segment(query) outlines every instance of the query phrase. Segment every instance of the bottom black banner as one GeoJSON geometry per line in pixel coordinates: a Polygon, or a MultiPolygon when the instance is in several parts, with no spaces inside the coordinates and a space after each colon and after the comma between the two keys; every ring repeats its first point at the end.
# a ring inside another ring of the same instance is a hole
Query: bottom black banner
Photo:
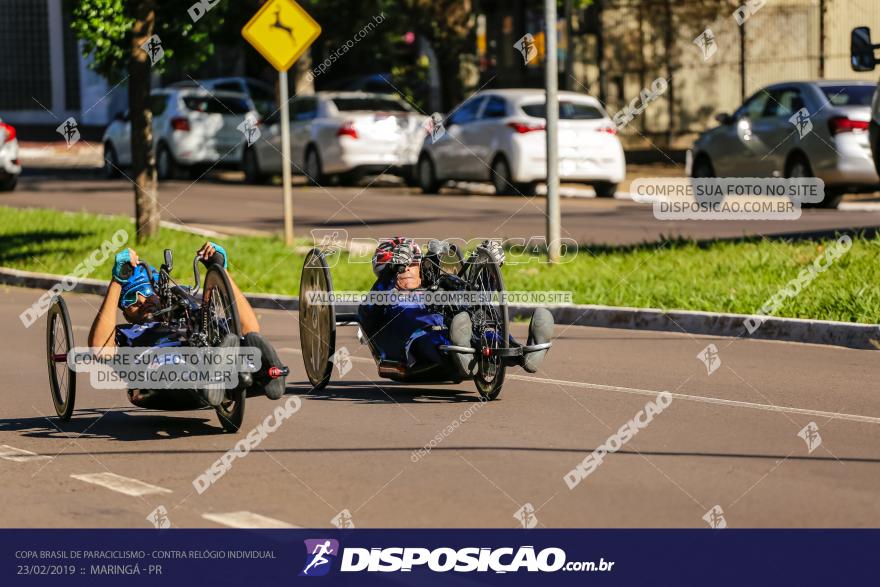
{"type": "Polygon", "coordinates": [[[208,582],[212,585],[458,585],[798,585],[836,585],[858,581],[875,584],[880,538],[880,530],[395,530],[27,530],[0,530],[0,585],[189,585],[208,582]]]}

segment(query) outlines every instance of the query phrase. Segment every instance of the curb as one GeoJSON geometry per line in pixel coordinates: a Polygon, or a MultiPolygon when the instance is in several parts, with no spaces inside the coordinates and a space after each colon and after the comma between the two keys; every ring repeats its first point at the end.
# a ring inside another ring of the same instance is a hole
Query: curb
{"type": "MultiPolygon", "coordinates": [[[[749,334],[742,323],[749,315],[691,311],[632,308],[595,305],[558,305],[547,307],[553,314],[557,324],[626,329],[686,333],[690,334],[817,344],[859,349],[880,350],[880,326],[864,324],[816,320],[770,317],[753,333],[749,334]]],[[[78,293],[104,295],[107,288],[107,281],[92,279],[75,279],[57,275],[4,268],[0,268],[0,284],[48,290],[63,281],[68,283],[67,291],[78,293]]],[[[297,297],[277,294],[262,294],[246,293],[245,296],[254,308],[298,311],[299,302],[297,297]]],[[[535,306],[509,305],[510,318],[529,318],[535,306]]],[[[354,312],[354,307],[343,307],[337,311],[354,312]]]]}

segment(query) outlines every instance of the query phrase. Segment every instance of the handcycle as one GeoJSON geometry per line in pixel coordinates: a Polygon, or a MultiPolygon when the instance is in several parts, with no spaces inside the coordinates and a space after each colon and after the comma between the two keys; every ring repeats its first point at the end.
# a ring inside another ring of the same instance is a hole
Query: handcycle
{"type": "MultiPolygon", "coordinates": [[[[549,349],[552,343],[521,345],[513,342],[509,334],[509,318],[503,278],[499,266],[488,251],[479,247],[465,260],[459,248],[451,244],[443,254],[429,253],[422,258],[420,269],[424,286],[414,291],[446,291],[470,293],[477,303],[447,303],[429,306],[430,311],[441,313],[447,325],[457,312],[466,311],[470,316],[473,330],[471,347],[442,344],[437,347],[444,360],[441,364],[412,368],[401,362],[383,360],[380,352],[372,338],[363,336],[359,329],[358,338],[369,347],[381,377],[401,382],[442,383],[447,382],[458,383],[464,380],[448,359],[452,353],[469,353],[475,357],[476,367],[473,379],[479,394],[486,400],[496,399],[502,391],[507,366],[524,354],[549,349]]],[[[318,247],[308,252],[303,265],[299,294],[299,330],[305,371],[314,392],[323,389],[330,381],[336,353],[336,328],[340,326],[361,326],[358,313],[354,311],[337,312],[335,304],[326,302],[333,294],[333,284],[326,253],[318,247]],[[326,298],[323,303],[314,303],[322,297],[326,298]]]]}
{"type": "MultiPolygon", "coordinates": [[[[178,285],[171,277],[173,262],[171,249],[165,249],[164,262],[158,270],[158,282],[155,290],[159,298],[159,309],[152,314],[153,320],[157,321],[187,347],[220,347],[228,333],[241,337],[241,327],[238,310],[231,285],[225,270],[219,265],[212,265],[208,268],[201,293],[199,289],[200,275],[198,254],[193,261],[194,286],[178,285]]],[[[74,347],[73,334],[68,308],[62,296],[55,296],[47,316],[46,347],[51,395],[57,416],[63,421],[69,420],[73,414],[76,395],[76,380],[74,368],[68,363],[68,354],[74,347]]],[[[250,372],[238,371],[238,385],[231,389],[225,389],[225,398],[215,409],[224,430],[234,432],[239,430],[244,416],[246,393],[253,381],[250,372]]],[[[288,374],[288,368],[270,369],[270,377],[280,377],[288,374]]],[[[139,265],[145,268],[152,284],[153,280],[152,268],[142,261],[139,265]]],[[[129,276],[133,268],[127,267],[129,276]]]]}

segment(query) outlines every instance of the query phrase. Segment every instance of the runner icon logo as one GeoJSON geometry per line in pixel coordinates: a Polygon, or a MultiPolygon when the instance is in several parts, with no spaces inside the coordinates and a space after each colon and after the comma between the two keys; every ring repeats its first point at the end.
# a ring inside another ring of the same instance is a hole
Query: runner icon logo
{"type": "Polygon", "coordinates": [[[531,503],[526,503],[512,516],[519,521],[522,527],[528,529],[533,528],[538,524],[538,520],[535,514],[536,510],[531,503]]]}
{"type": "Polygon", "coordinates": [[[696,357],[704,363],[707,369],[707,374],[710,375],[716,371],[721,366],[721,360],[716,345],[710,344],[702,350],[696,357]]]}
{"type": "Polygon", "coordinates": [[[807,446],[809,454],[811,453],[822,444],[822,440],[817,424],[811,420],[797,435],[804,440],[807,446]]]}
{"type": "Polygon", "coordinates": [[[307,539],[304,541],[307,555],[306,563],[300,575],[312,577],[317,576],[324,576],[328,574],[339,552],[339,542],[334,539],[307,539]]]}

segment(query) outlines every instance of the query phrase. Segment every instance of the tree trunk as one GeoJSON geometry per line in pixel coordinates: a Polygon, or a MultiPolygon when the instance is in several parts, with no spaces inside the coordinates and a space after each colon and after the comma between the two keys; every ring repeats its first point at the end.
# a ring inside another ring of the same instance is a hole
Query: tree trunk
{"type": "Polygon", "coordinates": [[[664,43],[664,53],[667,76],[668,80],[667,103],[667,113],[668,121],[666,137],[666,148],[671,147],[677,128],[675,105],[675,81],[674,76],[676,68],[674,50],[675,52],[675,39],[673,35],[674,28],[674,14],[671,0],[665,0],[664,5],[665,20],[664,43]]]}
{"type": "Polygon", "coordinates": [[[131,39],[131,54],[129,64],[129,107],[131,126],[131,138],[132,170],[134,183],[136,224],[136,243],[143,243],[158,233],[160,221],[152,130],[152,114],[150,105],[151,75],[151,62],[149,56],[141,47],[153,35],[155,22],[155,0],[135,0],[133,7],[134,20],[131,39]]]}
{"type": "Polygon", "coordinates": [[[296,62],[293,67],[292,75],[293,79],[293,90],[295,96],[315,94],[314,78],[309,74],[313,66],[311,51],[307,50],[303,54],[296,62]]]}

